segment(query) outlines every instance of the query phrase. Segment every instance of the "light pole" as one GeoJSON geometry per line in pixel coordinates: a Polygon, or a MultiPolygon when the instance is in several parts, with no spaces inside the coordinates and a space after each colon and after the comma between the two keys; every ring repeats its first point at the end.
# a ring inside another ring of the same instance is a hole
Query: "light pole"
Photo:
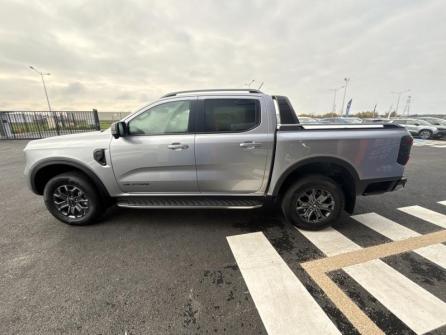
{"type": "Polygon", "coordinates": [[[342,104],[342,108],[341,111],[340,116],[342,116],[344,111],[344,107],[346,94],[348,84],[350,80],[350,78],[346,78],[348,77],[344,78],[345,83],[344,88],[344,92],[342,104]]]}
{"type": "Polygon", "coordinates": [[[374,105],[373,113],[373,117],[377,117],[376,112],[377,104],[374,105]]]}
{"type": "Polygon", "coordinates": [[[390,119],[390,115],[392,111],[393,107],[393,105],[391,105],[388,112],[387,118],[390,119]]]}
{"type": "MultiPolygon", "coordinates": [[[[410,92],[410,89],[406,89],[408,90],[398,91],[393,91],[390,93],[397,95],[397,101],[395,111],[396,116],[398,113],[399,104],[400,100],[402,94],[410,92]]],[[[389,116],[388,118],[390,118],[390,113],[389,116]]]]}
{"type": "Polygon", "coordinates": [[[410,105],[412,96],[410,95],[407,97],[406,104],[403,111],[403,115],[407,115],[405,116],[409,117],[410,111],[410,105]]]}
{"type": "Polygon", "coordinates": [[[50,112],[52,111],[46,87],[45,83],[43,75],[44,76],[48,76],[51,74],[49,73],[44,73],[40,71],[38,71],[35,67],[31,66],[28,67],[40,75],[41,77],[42,82],[48,106],[50,112]]]}
{"type": "Polygon", "coordinates": [[[335,88],[329,90],[334,92],[333,101],[332,109],[332,113],[336,113],[336,101],[337,91],[338,91],[343,88],[345,87],[343,86],[339,87],[335,88]]]}

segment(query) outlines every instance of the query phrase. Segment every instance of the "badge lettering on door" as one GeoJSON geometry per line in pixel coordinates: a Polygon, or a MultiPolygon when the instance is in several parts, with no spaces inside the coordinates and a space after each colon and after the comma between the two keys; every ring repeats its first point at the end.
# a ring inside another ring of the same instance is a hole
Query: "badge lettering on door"
{"type": "Polygon", "coordinates": [[[123,183],[123,186],[148,186],[151,184],[149,183],[123,183]]]}

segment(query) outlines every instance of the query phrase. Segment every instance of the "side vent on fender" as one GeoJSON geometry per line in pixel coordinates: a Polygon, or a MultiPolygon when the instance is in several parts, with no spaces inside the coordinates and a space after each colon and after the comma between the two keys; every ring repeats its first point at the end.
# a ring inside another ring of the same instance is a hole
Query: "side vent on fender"
{"type": "Polygon", "coordinates": [[[95,149],[93,155],[94,160],[98,162],[99,164],[103,166],[107,165],[105,153],[105,149],[95,149]]]}

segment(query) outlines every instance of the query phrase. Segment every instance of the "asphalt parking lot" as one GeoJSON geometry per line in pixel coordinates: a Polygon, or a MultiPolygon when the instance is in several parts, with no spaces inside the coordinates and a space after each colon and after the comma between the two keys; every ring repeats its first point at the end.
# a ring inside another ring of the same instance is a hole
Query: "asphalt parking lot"
{"type": "Polygon", "coordinates": [[[84,227],[72,227],[60,223],[47,212],[40,197],[33,194],[26,188],[23,175],[25,141],[1,141],[0,202],[0,328],[2,334],[236,334],[297,333],[310,325],[324,328],[313,328],[315,334],[373,334],[379,330],[387,334],[446,334],[446,272],[445,268],[446,188],[446,141],[416,142],[406,173],[409,181],[404,190],[383,195],[359,198],[354,217],[346,215],[335,229],[310,234],[299,231],[285,222],[279,213],[265,209],[249,211],[181,210],[141,210],[111,209],[100,224],[84,227]],[[260,257],[249,257],[254,250],[260,257]],[[326,259],[324,264],[312,261],[326,259]]]}

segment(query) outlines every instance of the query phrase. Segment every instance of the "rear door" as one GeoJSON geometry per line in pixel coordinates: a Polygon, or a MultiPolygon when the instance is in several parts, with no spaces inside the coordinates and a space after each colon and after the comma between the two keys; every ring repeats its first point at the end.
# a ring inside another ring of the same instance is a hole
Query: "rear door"
{"type": "Polygon", "coordinates": [[[268,131],[268,119],[266,115],[267,111],[262,104],[262,98],[258,96],[214,97],[204,96],[199,98],[199,110],[197,124],[197,132],[195,145],[198,185],[199,191],[203,193],[218,194],[248,194],[263,193],[266,184],[265,174],[274,143],[274,131],[268,131]]]}
{"type": "Polygon", "coordinates": [[[196,98],[184,98],[159,103],[136,115],[127,122],[129,132],[128,136],[112,140],[110,146],[113,170],[122,192],[135,193],[198,193],[195,165],[193,123],[194,106],[196,105],[196,98]]]}

